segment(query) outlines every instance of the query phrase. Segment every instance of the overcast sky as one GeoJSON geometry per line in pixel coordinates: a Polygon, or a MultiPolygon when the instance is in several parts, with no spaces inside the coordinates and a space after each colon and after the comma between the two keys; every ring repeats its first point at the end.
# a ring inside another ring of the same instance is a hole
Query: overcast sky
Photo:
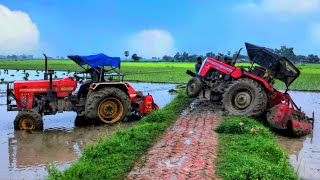
{"type": "Polygon", "coordinates": [[[262,46],[273,48],[278,48],[282,45],[294,47],[296,54],[302,54],[306,55],[312,53],[320,55],[320,0],[200,0],[154,0],[150,1],[142,0],[93,0],[63,1],[35,0],[31,1],[11,0],[0,0],[0,54],[35,54],[39,55],[44,52],[51,56],[65,56],[71,54],[88,55],[102,52],[110,56],[118,56],[123,57],[124,50],[129,50],[131,54],[135,52],[144,57],[174,55],[177,51],[181,52],[186,51],[193,54],[204,54],[209,51],[225,53],[229,50],[233,52],[244,46],[244,42],[248,42],[262,46]]]}

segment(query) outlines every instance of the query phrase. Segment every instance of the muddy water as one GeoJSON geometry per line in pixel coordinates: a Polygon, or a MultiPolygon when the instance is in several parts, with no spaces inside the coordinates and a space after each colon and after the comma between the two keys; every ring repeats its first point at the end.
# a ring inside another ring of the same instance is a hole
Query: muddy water
{"type": "MultiPolygon", "coordinates": [[[[44,132],[38,132],[30,133],[23,131],[14,131],[13,126],[13,121],[17,113],[18,112],[6,112],[6,99],[5,95],[6,85],[0,85],[0,169],[0,179],[42,179],[47,175],[47,171],[45,169],[45,164],[51,162],[57,163],[58,169],[62,170],[67,167],[81,155],[81,149],[88,144],[95,143],[100,136],[111,135],[118,126],[98,126],[74,127],[74,121],[76,114],[72,112],[58,113],[56,115],[44,116],[44,132]]],[[[168,89],[174,89],[176,85],[172,84],[137,83],[130,83],[136,90],[140,90],[145,94],[149,93],[153,95],[156,103],[162,108],[173,99],[175,95],[169,94],[168,89]]],[[[120,128],[125,129],[134,125],[137,121],[130,121],[121,124],[120,128]]]]}
{"type": "Polygon", "coordinates": [[[320,179],[320,93],[311,93],[292,91],[294,92],[289,92],[291,96],[298,106],[301,106],[303,111],[310,116],[314,110],[315,116],[315,120],[313,134],[299,138],[291,138],[287,137],[279,136],[279,142],[282,147],[286,150],[289,156],[289,160],[296,172],[298,172],[300,178],[307,179],[320,179]]]}

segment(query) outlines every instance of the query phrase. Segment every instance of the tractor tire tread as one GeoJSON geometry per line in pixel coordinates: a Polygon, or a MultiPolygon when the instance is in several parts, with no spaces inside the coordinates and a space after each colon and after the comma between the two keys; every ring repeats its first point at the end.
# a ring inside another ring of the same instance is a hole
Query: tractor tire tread
{"type": "Polygon", "coordinates": [[[238,86],[242,84],[245,84],[251,86],[256,92],[254,93],[256,97],[255,103],[256,103],[252,109],[252,110],[244,114],[241,114],[242,115],[248,117],[258,117],[263,114],[267,106],[267,97],[266,93],[259,83],[258,83],[251,79],[247,78],[242,78],[231,82],[225,89],[225,93],[223,93],[222,98],[222,105],[223,115],[240,115],[240,114],[236,114],[232,112],[230,112],[230,108],[228,111],[228,108],[226,104],[225,99],[229,99],[226,97],[230,96],[230,91],[234,88],[232,87],[238,86]]]}
{"type": "Polygon", "coordinates": [[[112,96],[118,98],[123,104],[124,110],[123,114],[119,120],[117,122],[125,120],[131,113],[131,102],[129,96],[122,90],[118,88],[112,87],[108,87],[95,91],[87,98],[85,106],[85,114],[86,118],[91,119],[95,119],[99,120],[99,117],[97,113],[98,108],[99,104],[102,100],[104,98],[107,96],[112,96]]]}
{"type": "Polygon", "coordinates": [[[199,77],[192,77],[188,82],[186,87],[186,91],[187,95],[191,98],[193,98],[197,97],[200,93],[202,89],[202,83],[199,77]],[[194,91],[190,91],[190,87],[193,82],[195,85],[194,89],[192,90],[194,91]]]}

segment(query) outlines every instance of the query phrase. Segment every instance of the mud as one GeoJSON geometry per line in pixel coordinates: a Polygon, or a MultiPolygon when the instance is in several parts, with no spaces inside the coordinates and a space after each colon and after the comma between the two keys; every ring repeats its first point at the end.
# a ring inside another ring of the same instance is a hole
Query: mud
{"type": "MultiPolygon", "coordinates": [[[[13,121],[17,113],[18,112],[7,112],[5,104],[6,100],[5,93],[6,89],[6,85],[2,84],[0,87],[0,146],[0,179],[42,179],[48,174],[44,166],[48,163],[54,162],[58,165],[58,169],[62,170],[66,168],[81,155],[81,151],[84,146],[97,142],[99,137],[111,135],[119,127],[118,125],[110,126],[93,126],[75,127],[75,121],[76,113],[72,112],[57,113],[56,115],[44,116],[44,132],[34,132],[30,133],[23,131],[14,131],[13,126],[13,121]]],[[[174,89],[176,85],[172,84],[137,83],[130,83],[136,90],[140,90],[145,94],[149,93],[153,95],[155,102],[162,108],[176,96],[168,92],[169,89],[174,89]]],[[[125,129],[134,125],[137,121],[132,120],[128,122],[121,123],[120,128],[125,129]]]]}
{"type": "Polygon", "coordinates": [[[303,92],[291,91],[289,93],[297,105],[302,107],[302,111],[306,112],[307,115],[311,116],[313,110],[315,114],[315,118],[313,134],[299,138],[296,138],[281,136],[278,137],[279,144],[285,149],[289,156],[290,163],[298,174],[300,178],[305,179],[320,179],[320,117],[320,93],[310,92],[303,92]]]}

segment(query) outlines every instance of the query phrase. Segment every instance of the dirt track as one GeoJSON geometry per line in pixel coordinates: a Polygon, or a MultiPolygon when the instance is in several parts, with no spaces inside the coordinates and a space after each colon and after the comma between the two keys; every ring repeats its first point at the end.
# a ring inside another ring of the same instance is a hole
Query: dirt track
{"type": "Polygon", "coordinates": [[[141,162],[137,163],[128,176],[128,179],[211,179],[215,178],[215,170],[214,160],[217,154],[217,134],[213,130],[219,122],[220,114],[216,105],[214,105],[207,99],[199,98],[188,108],[184,111],[174,125],[167,130],[166,134],[162,136],[160,140],[148,151],[147,155],[142,158],[141,162]]]}

